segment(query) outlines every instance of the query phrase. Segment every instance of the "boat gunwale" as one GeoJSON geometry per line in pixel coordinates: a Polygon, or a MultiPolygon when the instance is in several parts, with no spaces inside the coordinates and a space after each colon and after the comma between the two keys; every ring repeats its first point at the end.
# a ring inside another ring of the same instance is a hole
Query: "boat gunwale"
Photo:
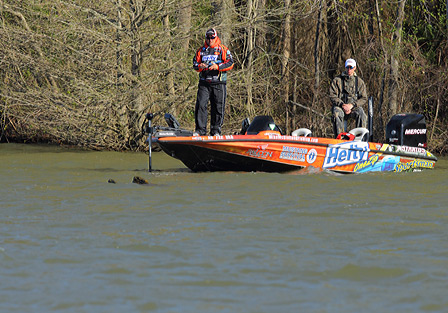
{"type": "MultiPolygon", "coordinates": [[[[202,143],[215,143],[238,142],[270,142],[296,144],[301,144],[314,146],[327,147],[340,143],[349,142],[349,141],[326,138],[321,138],[328,140],[328,139],[337,141],[334,143],[323,143],[300,140],[279,139],[271,138],[257,138],[257,135],[250,135],[252,138],[215,138],[209,139],[209,137],[217,137],[215,136],[187,137],[164,137],[154,138],[153,142],[157,143],[160,141],[168,143],[191,144],[199,145],[202,143]],[[163,141],[167,138],[170,138],[170,140],[163,141]],[[200,139],[192,139],[194,138],[202,138],[200,139]]],[[[400,152],[374,149],[370,149],[369,152],[378,153],[403,157],[428,160],[437,161],[437,157],[422,147],[426,153],[430,153],[432,155],[423,155],[411,153],[406,153],[400,152]]],[[[318,139],[322,137],[301,137],[304,138],[311,138],[318,139]]],[[[220,135],[220,137],[235,136],[235,135],[220,135]]],[[[340,149],[345,149],[349,150],[351,148],[340,147],[340,149]]],[[[372,142],[375,144],[381,145],[381,143],[372,142]]],[[[239,137],[248,135],[236,135],[239,137]]],[[[360,149],[351,149],[355,151],[360,149]]],[[[389,145],[393,147],[397,145],[389,145]]]]}

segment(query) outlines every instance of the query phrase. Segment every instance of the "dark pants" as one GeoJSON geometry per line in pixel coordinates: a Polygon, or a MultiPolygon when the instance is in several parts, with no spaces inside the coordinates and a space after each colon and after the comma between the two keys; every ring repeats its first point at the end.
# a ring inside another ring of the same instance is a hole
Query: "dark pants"
{"type": "Polygon", "coordinates": [[[367,116],[364,111],[361,107],[354,107],[351,113],[347,115],[344,113],[343,109],[337,106],[333,106],[333,120],[334,126],[335,138],[341,133],[347,131],[345,125],[345,121],[348,121],[350,119],[355,119],[356,123],[356,127],[362,127],[367,128],[367,116]]]}
{"type": "Polygon", "coordinates": [[[200,81],[198,88],[197,99],[195,109],[195,131],[200,135],[206,135],[207,122],[208,116],[208,102],[210,101],[211,108],[210,135],[221,134],[221,127],[222,127],[225,110],[226,90],[226,83],[211,84],[200,81]]]}

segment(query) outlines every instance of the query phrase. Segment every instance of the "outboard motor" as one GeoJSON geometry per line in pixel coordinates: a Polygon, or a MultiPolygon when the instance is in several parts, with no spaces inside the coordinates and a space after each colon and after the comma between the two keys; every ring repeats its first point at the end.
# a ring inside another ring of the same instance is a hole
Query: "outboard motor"
{"type": "Polygon", "coordinates": [[[281,129],[276,125],[272,117],[270,116],[256,116],[250,124],[247,130],[246,134],[249,135],[255,135],[262,131],[269,130],[273,131],[277,131],[281,133],[281,129]]]}
{"type": "Polygon", "coordinates": [[[427,148],[426,124],[424,116],[420,114],[397,114],[392,117],[386,127],[386,142],[390,144],[398,145],[402,145],[414,147],[418,147],[427,148]]]}

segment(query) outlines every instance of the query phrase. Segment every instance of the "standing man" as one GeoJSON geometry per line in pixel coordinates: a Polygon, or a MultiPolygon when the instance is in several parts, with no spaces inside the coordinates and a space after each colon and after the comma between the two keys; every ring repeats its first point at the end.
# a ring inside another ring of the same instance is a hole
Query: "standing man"
{"type": "Polygon", "coordinates": [[[206,134],[208,110],[207,106],[210,99],[211,109],[210,135],[220,135],[225,111],[226,90],[227,72],[233,68],[233,58],[228,48],[222,44],[215,29],[211,28],[205,32],[205,42],[203,46],[197,50],[196,54],[193,60],[193,68],[199,72],[199,81],[196,105],[195,108],[195,136],[202,136],[206,134]]]}
{"type": "Polygon", "coordinates": [[[353,59],[346,59],[345,66],[346,70],[340,75],[334,78],[330,87],[330,97],[333,107],[333,119],[335,134],[335,138],[340,133],[345,131],[344,120],[352,119],[356,119],[356,127],[367,127],[367,116],[362,108],[367,101],[367,95],[366,86],[363,80],[357,76],[355,72],[356,68],[356,61],[353,59]]]}

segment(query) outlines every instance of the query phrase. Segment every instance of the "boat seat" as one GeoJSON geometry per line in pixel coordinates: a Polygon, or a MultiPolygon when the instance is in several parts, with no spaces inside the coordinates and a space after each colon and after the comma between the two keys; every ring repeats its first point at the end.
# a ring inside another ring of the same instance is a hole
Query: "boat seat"
{"type": "Polygon", "coordinates": [[[311,136],[312,131],[306,128],[300,128],[296,130],[291,133],[292,136],[301,136],[306,137],[311,136]]]}
{"type": "Polygon", "coordinates": [[[349,131],[349,133],[355,136],[355,137],[354,141],[366,141],[367,143],[369,136],[369,130],[365,128],[361,127],[357,127],[359,128],[355,128],[349,131]]]}

